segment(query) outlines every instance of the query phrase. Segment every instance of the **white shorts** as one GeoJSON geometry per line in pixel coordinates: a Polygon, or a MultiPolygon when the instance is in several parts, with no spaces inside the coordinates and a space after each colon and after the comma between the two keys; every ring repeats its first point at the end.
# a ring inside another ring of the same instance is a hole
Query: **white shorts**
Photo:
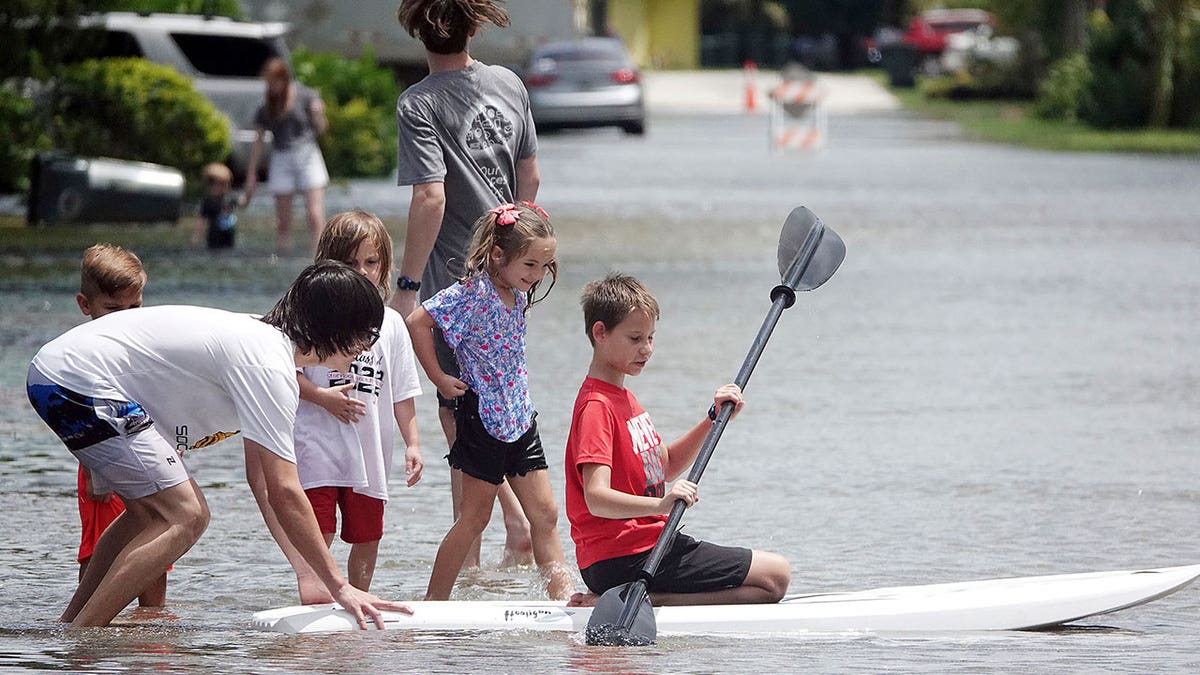
{"type": "Polygon", "coordinates": [[[326,187],[329,178],[323,157],[317,144],[313,142],[298,142],[285,150],[273,149],[268,170],[268,190],[275,195],[284,195],[326,187]]]}
{"type": "Polygon", "coordinates": [[[31,403],[40,416],[60,438],[81,464],[91,472],[95,491],[114,491],[124,499],[135,499],[151,495],[187,481],[189,474],[173,443],[167,441],[158,431],[153,421],[141,405],[135,402],[101,399],[78,393],[51,381],[31,364],[27,381],[27,392],[31,403]]]}

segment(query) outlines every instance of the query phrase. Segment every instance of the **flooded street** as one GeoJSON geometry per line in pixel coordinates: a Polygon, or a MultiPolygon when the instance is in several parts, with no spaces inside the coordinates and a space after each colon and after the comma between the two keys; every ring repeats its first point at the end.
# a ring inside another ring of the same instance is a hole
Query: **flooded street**
{"type": "MultiPolygon", "coordinates": [[[[794,593],[1015,576],[1167,566],[1200,562],[1195,526],[1200,518],[1200,194],[1200,161],[1190,158],[1052,153],[973,143],[948,124],[879,110],[832,116],[828,147],[816,154],[769,154],[764,116],[667,112],[652,116],[645,139],[603,129],[541,136],[542,203],[558,229],[561,276],[549,299],[530,312],[529,357],[532,391],[561,507],[562,455],[573,400],[590,355],[577,302],[580,286],[612,269],[637,274],[656,293],[662,308],[654,356],[645,374],[628,383],[670,439],[705,415],[714,388],[733,379],[770,304],[779,227],[793,206],[807,205],[844,238],[849,253],[836,276],[785,313],[747,389],[748,408],[729,426],[701,483],[701,502],[683,518],[692,536],[782,552],[792,563],[794,593]]],[[[64,632],[55,620],[73,589],[78,522],[74,508],[75,464],[24,401],[24,368],[39,345],[79,320],[72,277],[47,285],[0,279],[0,531],[0,590],[7,610],[0,624],[0,667],[84,671],[558,672],[865,671],[1196,672],[1200,667],[1200,587],[1063,632],[879,636],[866,633],[779,637],[669,637],[647,650],[590,648],[568,635],[357,635],[286,637],[251,630],[251,612],[297,601],[291,571],[264,529],[242,476],[237,444],[209,448],[190,464],[213,509],[210,530],[170,573],[167,617],[126,613],[118,630],[64,632]]],[[[422,595],[438,543],[449,524],[449,489],[428,383],[418,404],[427,477],[411,490],[396,476],[373,592],[410,600],[422,595]]],[[[304,262],[297,257],[244,292],[151,278],[145,299],[152,304],[183,302],[262,312],[304,262]]],[[[466,575],[456,599],[537,597],[536,572],[498,569],[502,533],[496,517],[484,545],[484,568],[466,575]]],[[[329,192],[328,212],[357,206],[380,213],[399,235],[410,193],[385,181],[361,181],[329,192]]],[[[167,254],[151,253],[147,265],[170,265],[167,254]]],[[[265,265],[265,256],[246,255],[246,266],[265,265]]],[[[573,562],[564,513],[559,527],[573,562]]],[[[262,199],[251,213],[271,213],[262,199]]]]}

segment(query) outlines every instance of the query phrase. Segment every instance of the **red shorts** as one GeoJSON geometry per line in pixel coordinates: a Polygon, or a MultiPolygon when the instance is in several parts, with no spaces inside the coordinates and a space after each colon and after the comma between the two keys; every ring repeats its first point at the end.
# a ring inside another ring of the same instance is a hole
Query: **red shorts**
{"type": "Polygon", "coordinates": [[[82,529],[77,561],[82,563],[88,560],[93,554],[97,540],[103,532],[125,509],[124,505],[120,498],[114,493],[108,502],[102,502],[91,499],[87,497],[85,472],[81,464],[79,467],[77,484],[78,492],[78,507],[82,529]]]}
{"type": "Polygon", "coordinates": [[[304,490],[312,506],[322,533],[331,534],[337,531],[337,510],[341,511],[343,521],[340,538],[345,542],[351,544],[373,542],[381,539],[383,532],[383,516],[385,501],[357,493],[348,487],[322,487],[304,490]]]}

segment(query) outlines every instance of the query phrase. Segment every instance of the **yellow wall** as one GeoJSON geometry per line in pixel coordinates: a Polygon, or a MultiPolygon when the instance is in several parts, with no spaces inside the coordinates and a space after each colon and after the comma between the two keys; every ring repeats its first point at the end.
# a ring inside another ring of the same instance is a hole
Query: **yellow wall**
{"type": "Polygon", "coordinates": [[[641,68],[660,69],[693,69],[699,66],[699,23],[700,15],[699,0],[608,0],[608,10],[610,26],[625,42],[634,60],[641,68]]]}

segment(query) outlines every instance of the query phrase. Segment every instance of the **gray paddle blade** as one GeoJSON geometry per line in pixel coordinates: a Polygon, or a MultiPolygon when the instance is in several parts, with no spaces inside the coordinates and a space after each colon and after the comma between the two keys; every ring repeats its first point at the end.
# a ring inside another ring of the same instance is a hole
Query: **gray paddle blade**
{"type": "Polygon", "coordinates": [[[796,291],[808,291],[817,288],[826,282],[836,271],[845,258],[846,248],[841,238],[806,207],[801,206],[792,210],[785,222],[781,232],[778,251],[779,272],[785,284],[789,284],[789,274],[795,272],[794,267],[802,264],[806,265],[797,282],[789,285],[796,291]]]}
{"type": "Polygon", "coordinates": [[[652,606],[648,596],[643,591],[633,616],[632,625],[625,627],[620,619],[629,594],[635,584],[640,582],[613,587],[602,594],[594,607],[585,632],[587,645],[600,646],[646,646],[654,644],[656,637],[656,624],[652,606]]]}

